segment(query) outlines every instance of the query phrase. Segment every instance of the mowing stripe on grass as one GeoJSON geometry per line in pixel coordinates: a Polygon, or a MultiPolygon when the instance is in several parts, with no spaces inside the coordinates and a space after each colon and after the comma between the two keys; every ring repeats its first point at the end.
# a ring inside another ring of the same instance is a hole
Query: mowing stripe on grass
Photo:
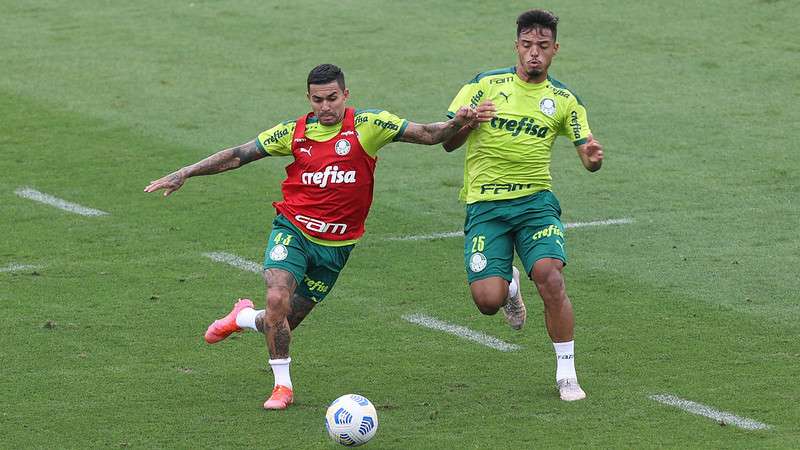
{"type": "Polygon", "coordinates": [[[227,264],[240,269],[256,273],[261,273],[263,270],[262,265],[251,261],[246,260],[236,255],[223,252],[207,252],[202,255],[215,261],[227,264]]]}
{"type": "Polygon", "coordinates": [[[27,187],[20,187],[15,190],[15,194],[23,198],[25,198],[52,206],[73,213],[86,216],[98,216],[109,215],[109,213],[99,210],[82,206],[27,187]]]}
{"type": "Polygon", "coordinates": [[[5,272],[12,272],[39,268],[39,266],[23,264],[18,264],[12,263],[5,267],[0,267],[0,273],[5,272]]]}
{"type": "Polygon", "coordinates": [[[660,403],[678,408],[690,413],[706,417],[721,423],[733,425],[744,429],[753,430],[770,429],[772,426],[747,418],[743,418],[727,412],[717,410],[709,406],[683,399],[673,395],[668,394],[650,395],[649,398],[660,403]]]}
{"type": "Polygon", "coordinates": [[[504,352],[519,350],[521,347],[514,344],[507,343],[497,338],[470,329],[465,327],[448,323],[422,314],[417,313],[415,314],[407,314],[402,316],[403,319],[409,322],[429,328],[445,332],[504,352]]]}
{"type": "MultiPolygon", "coordinates": [[[[407,241],[428,240],[455,237],[463,236],[463,231],[454,231],[452,232],[442,232],[423,235],[419,235],[392,237],[386,238],[386,240],[395,241],[407,241]]],[[[594,226],[620,225],[633,223],[633,219],[629,218],[622,218],[618,219],[613,219],[584,222],[579,222],[567,223],[564,225],[566,229],[573,228],[578,228],[594,226]]]]}

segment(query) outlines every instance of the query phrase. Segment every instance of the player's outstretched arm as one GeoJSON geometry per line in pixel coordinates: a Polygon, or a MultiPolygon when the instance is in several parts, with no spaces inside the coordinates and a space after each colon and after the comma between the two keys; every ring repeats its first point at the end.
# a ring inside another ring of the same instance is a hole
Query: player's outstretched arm
{"type": "Polygon", "coordinates": [[[579,156],[585,168],[591,172],[595,172],[601,168],[603,159],[604,158],[603,147],[598,141],[594,139],[593,135],[589,134],[585,143],[576,148],[579,156]]]}
{"type": "Polygon", "coordinates": [[[265,155],[258,147],[254,139],[244,144],[222,150],[192,165],[184,167],[157,180],[151,181],[149,185],[145,187],[144,192],[152,192],[163,189],[166,196],[179,189],[189,177],[215,174],[240,167],[250,162],[263,158],[265,155]]]}
{"type": "Polygon", "coordinates": [[[466,107],[461,107],[453,119],[443,122],[439,122],[424,124],[409,122],[405,130],[398,140],[404,142],[431,145],[439,144],[453,137],[463,127],[472,123],[475,119],[476,115],[474,110],[466,107]]]}
{"type": "Polygon", "coordinates": [[[445,151],[449,153],[461,147],[466,141],[471,131],[478,128],[481,123],[491,121],[496,115],[496,109],[494,104],[489,100],[487,100],[478,105],[475,109],[476,117],[471,123],[463,127],[452,137],[444,142],[442,145],[445,151]]]}

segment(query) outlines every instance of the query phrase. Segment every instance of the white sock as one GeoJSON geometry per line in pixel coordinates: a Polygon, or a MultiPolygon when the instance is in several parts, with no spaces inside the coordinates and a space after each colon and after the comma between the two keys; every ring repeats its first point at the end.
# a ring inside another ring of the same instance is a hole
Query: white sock
{"type": "Polygon", "coordinates": [[[282,385],[287,387],[292,388],[292,383],[290,377],[290,373],[289,369],[291,358],[286,358],[284,359],[270,359],[269,363],[271,366],[274,376],[275,382],[275,386],[282,385]]]}
{"type": "Polygon", "coordinates": [[[259,313],[263,312],[263,310],[256,310],[252,308],[244,308],[237,314],[236,319],[236,323],[240,328],[244,328],[251,329],[257,331],[256,322],[256,318],[259,313]]]}
{"type": "Polygon", "coordinates": [[[514,298],[518,293],[519,287],[519,286],[515,279],[512,278],[512,280],[509,284],[508,291],[508,299],[514,298]]]}
{"type": "Polygon", "coordinates": [[[574,362],[574,339],[573,341],[557,343],[553,342],[554,347],[557,359],[557,364],[556,381],[566,378],[577,378],[574,362]]]}

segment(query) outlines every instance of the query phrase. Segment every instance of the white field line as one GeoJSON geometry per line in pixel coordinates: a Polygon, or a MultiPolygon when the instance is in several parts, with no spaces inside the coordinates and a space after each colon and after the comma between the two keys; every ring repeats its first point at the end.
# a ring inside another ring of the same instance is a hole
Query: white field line
{"type": "Polygon", "coordinates": [[[514,344],[507,343],[497,338],[470,329],[462,326],[452,324],[421,314],[407,314],[402,316],[403,319],[411,323],[419,325],[436,330],[442,331],[504,352],[519,350],[521,347],[514,344]]]}
{"type": "Polygon", "coordinates": [[[207,252],[202,255],[215,261],[227,264],[245,271],[248,271],[256,273],[261,273],[263,270],[262,265],[242,258],[233,254],[222,252],[207,252]]]}
{"type": "Polygon", "coordinates": [[[392,241],[408,241],[427,240],[456,237],[464,236],[463,231],[454,231],[452,232],[442,232],[423,235],[402,236],[396,237],[389,237],[384,240],[392,241]]]}
{"type": "Polygon", "coordinates": [[[99,216],[108,215],[109,213],[99,210],[82,206],[27,187],[20,187],[15,190],[15,194],[23,198],[25,198],[55,207],[73,213],[86,216],[99,216]]]}
{"type": "Polygon", "coordinates": [[[718,422],[727,424],[750,430],[755,430],[770,429],[772,426],[747,418],[743,418],[727,412],[717,410],[709,406],[687,400],[668,394],[650,395],[649,398],[660,403],[678,408],[690,413],[706,417],[714,420],[718,422]]]}
{"type": "MultiPolygon", "coordinates": [[[[425,235],[419,235],[392,237],[386,238],[386,240],[395,241],[407,241],[428,240],[463,236],[463,231],[455,231],[451,232],[442,232],[425,235]]],[[[633,223],[633,219],[629,218],[621,218],[619,219],[613,219],[584,222],[574,222],[565,224],[565,229],[595,226],[620,225],[633,223]]]]}
{"type": "Polygon", "coordinates": [[[31,265],[23,264],[18,264],[12,263],[5,267],[0,267],[0,273],[5,272],[12,272],[39,268],[40,266],[31,265]]]}
{"type": "Polygon", "coordinates": [[[565,224],[565,228],[577,228],[593,226],[599,226],[618,225],[634,223],[632,218],[621,218],[619,219],[614,219],[602,220],[586,222],[574,222],[565,224]]]}

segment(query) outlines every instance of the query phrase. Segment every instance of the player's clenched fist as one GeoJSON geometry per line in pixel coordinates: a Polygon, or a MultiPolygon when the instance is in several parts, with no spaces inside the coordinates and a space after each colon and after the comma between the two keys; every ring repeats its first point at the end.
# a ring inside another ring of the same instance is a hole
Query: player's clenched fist
{"type": "Polygon", "coordinates": [[[603,148],[599,141],[595,140],[592,134],[588,134],[585,151],[587,158],[590,162],[601,162],[603,159],[603,148]]]}
{"type": "Polygon", "coordinates": [[[476,120],[477,122],[476,127],[481,123],[489,121],[496,117],[496,108],[494,104],[491,100],[486,100],[480,104],[475,108],[476,114],[476,120]]]}
{"type": "Polygon", "coordinates": [[[586,137],[586,142],[578,147],[577,149],[582,162],[586,169],[592,172],[599,170],[601,168],[604,157],[603,146],[595,139],[591,133],[586,137]]]}
{"type": "Polygon", "coordinates": [[[456,112],[456,114],[454,118],[456,123],[459,127],[464,126],[468,126],[474,121],[476,117],[476,113],[474,109],[463,106],[456,112]]]}

